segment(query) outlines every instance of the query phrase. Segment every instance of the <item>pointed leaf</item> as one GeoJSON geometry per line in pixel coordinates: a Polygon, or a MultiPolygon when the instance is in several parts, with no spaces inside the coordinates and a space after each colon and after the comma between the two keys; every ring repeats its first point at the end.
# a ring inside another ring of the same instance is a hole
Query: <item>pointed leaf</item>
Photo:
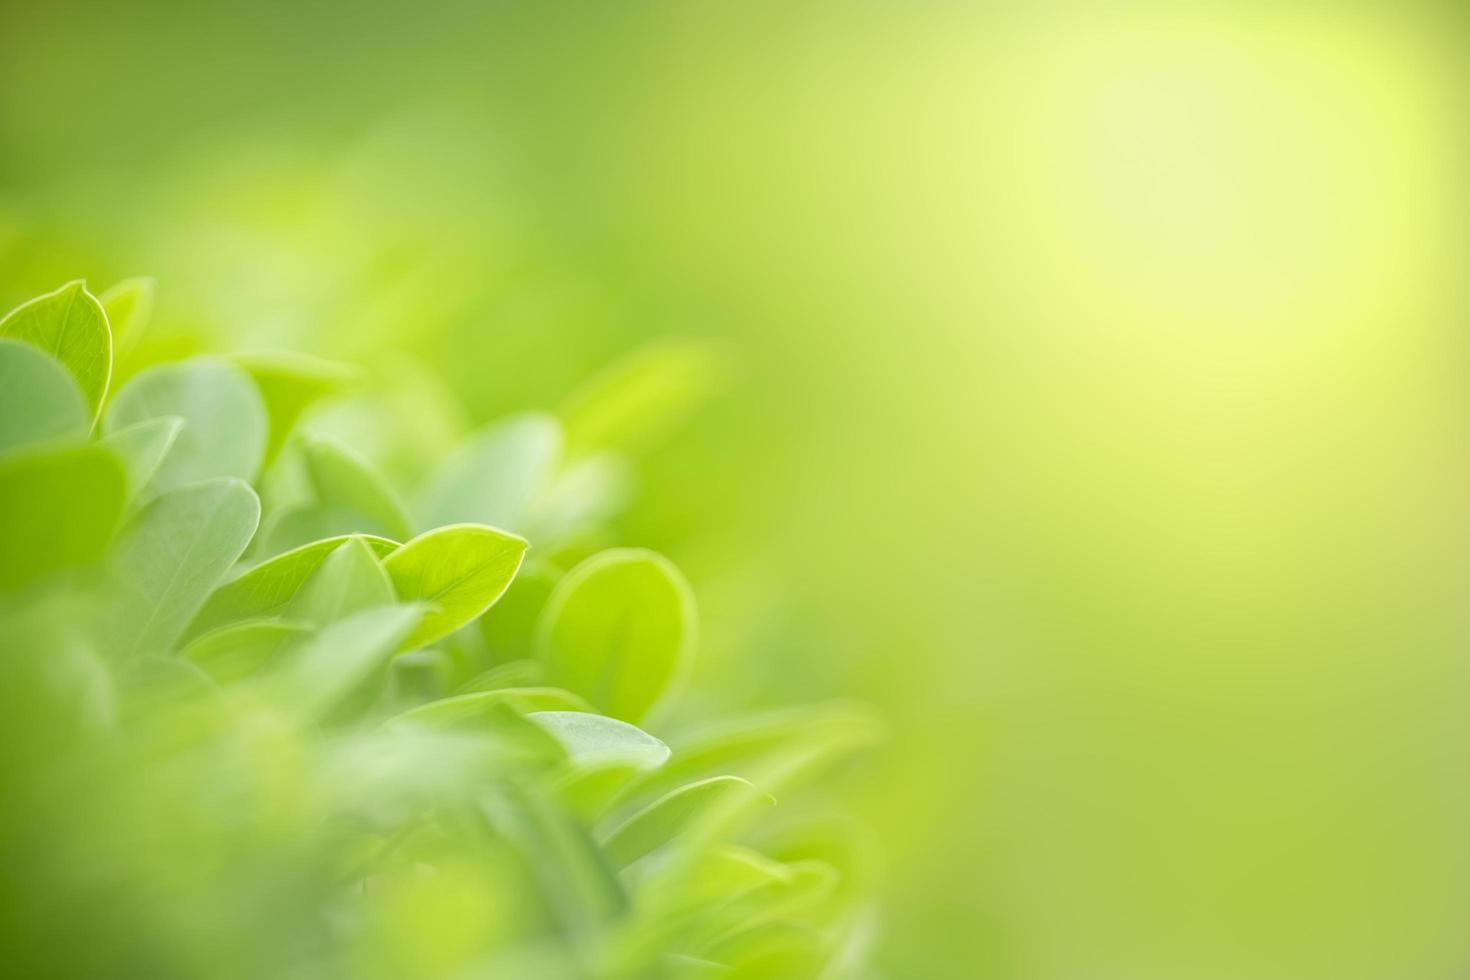
{"type": "Polygon", "coordinates": [[[384,563],[397,595],[404,600],[421,600],[434,606],[406,642],[409,649],[424,646],[470,623],[498,600],[516,575],[528,545],[524,539],[488,526],[465,524],[439,528],[412,539],[386,558],[384,563]]]}
{"type": "Polygon", "coordinates": [[[36,346],[16,340],[0,339],[0,455],[21,447],[54,441],[85,438],[90,428],[91,417],[82,394],[72,376],[60,362],[36,346]]]}
{"type": "Polygon", "coordinates": [[[10,337],[37,346],[60,361],[71,373],[87,405],[89,418],[95,418],[107,393],[112,367],[112,342],[105,312],[99,301],[86,291],[84,282],[77,280],[21,305],[0,320],[0,337],[10,337]]]}
{"type": "Polygon", "coordinates": [[[634,721],[643,717],[684,677],[692,658],[696,620],[695,606],[688,585],[671,562],[659,555],[644,550],[616,549],[597,554],[576,567],[558,583],[543,612],[538,629],[538,649],[553,682],[583,696],[608,715],[634,721]]]}
{"type": "Polygon", "coordinates": [[[622,868],[645,856],[673,839],[696,822],[724,807],[734,808],[761,798],[770,803],[774,801],[760,793],[746,780],[732,776],[719,776],[683,786],[672,791],[630,817],[607,837],[604,843],[604,851],[616,867],[622,868]]]}
{"type": "Polygon", "coordinates": [[[570,711],[541,711],[528,715],[530,719],[548,730],[566,749],[574,764],[592,767],[610,764],[626,764],[640,770],[658,768],[669,758],[670,751],[667,745],[633,725],[600,715],[570,711]]]}
{"type": "Polygon", "coordinates": [[[103,293],[99,298],[106,314],[112,335],[114,355],[121,356],[133,348],[141,337],[151,318],[154,306],[156,283],[151,277],[137,277],[120,281],[103,293]]]}
{"type": "Polygon", "coordinates": [[[136,423],[107,434],[98,440],[98,444],[113,452],[121,462],[127,477],[127,494],[130,501],[137,499],[149,482],[176,439],[184,424],[182,419],[176,416],[166,416],[136,423]]]}
{"type": "Polygon", "coordinates": [[[266,434],[266,419],[260,396],[250,378],[225,360],[198,356],[182,362],[160,365],[144,370],[122,387],[110,402],[104,418],[104,432],[110,434],[135,423],[167,416],[179,416],[185,423],[154,475],[152,489],[160,492],[218,477],[233,477],[252,482],[259,471],[266,434]]]}
{"type": "Polygon", "coordinates": [[[125,478],[121,465],[112,454],[96,446],[86,445],[13,455],[0,461],[0,589],[12,589],[55,571],[92,562],[102,554],[120,518],[124,502],[125,478]]]}
{"type": "Polygon", "coordinates": [[[391,604],[396,600],[388,576],[366,540],[360,537],[352,537],[332,551],[312,574],[287,605],[284,612],[285,618],[323,625],[328,624],[365,609],[391,604]]]}
{"type": "MultiPolygon", "coordinates": [[[[243,572],[217,589],[210,597],[189,627],[186,639],[232,622],[278,615],[327,556],[348,540],[347,535],[318,541],[274,557],[243,572]]],[[[380,557],[400,546],[395,542],[366,536],[367,545],[380,557]]]]}
{"type": "Polygon", "coordinates": [[[505,420],[477,434],[447,460],[431,482],[418,509],[421,525],[428,527],[464,522],[471,522],[524,530],[533,503],[549,486],[560,456],[563,438],[560,425],[552,415],[533,413],[505,420]]]}
{"type": "Polygon", "coordinates": [[[222,478],[172,490],[153,499],[123,530],[114,549],[114,579],[119,595],[106,628],[110,646],[125,656],[169,652],[187,625],[248,544],[259,520],[259,502],[251,488],[241,480],[222,478]]]}
{"type": "Polygon", "coordinates": [[[339,441],[328,437],[318,437],[307,442],[304,449],[306,468],[318,498],[324,505],[356,513],[369,520],[370,525],[357,529],[395,538],[408,538],[412,533],[403,507],[392,490],[367,460],[339,441]]]}

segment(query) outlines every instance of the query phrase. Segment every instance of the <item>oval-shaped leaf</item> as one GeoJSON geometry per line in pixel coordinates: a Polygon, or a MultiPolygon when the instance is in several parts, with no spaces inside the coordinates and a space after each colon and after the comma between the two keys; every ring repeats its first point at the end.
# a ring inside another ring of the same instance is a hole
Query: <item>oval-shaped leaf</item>
{"type": "Polygon", "coordinates": [[[274,459],[307,409],[321,399],[344,390],[361,377],[361,370],[352,366],[294,352],[280,351],[264,351],[237,355],[233,358],[251,377],[261,393],[269,419],[269,431],[264,456],[267,463],[274,459]]]}
{"type": "Polygon", "coordinates": [[[234,478],[222,478],[172,490],[153,499],[124,529],[114,549],[113,576],[118,596],[107,625],[109,647],[126,656],[171,651],[185,628],[252,539],[259,517],[259,501],[249,485],[234,478]]]}
{"type": "Polygon", "coordinates": [[[101,556],[119,520],[124,504],[125,478],[121,465],[112,454],[94,444],[14,455],[0,461],[0,589],[13,589],[54,571],[88,563],[101,556]]]}
{"type": "Polygon", "coordinates": [[[77,280],[21,305],[0,320],[0,337],[11,337],[39,347],[62,363],[72,375],[87,404],[89,419],[95,418],[107,393],[112,367],[112,340],[105,312],[100,302],[86,290],[84,282],[77,280]]]}
{"type": "MultiPolygon", "coordinates": [[[[244,571],[212,593],[189,627],[186,638],[197,636],[207,631],[232,622],[278,615],[327,556],[348,540],[348,535],[315,542],[277,556],[244,571]]],[[[368,545],[379,558],[399,547],[397,543],[379,538],[363,537],[368,545]]]]}
{"type": "Polygon", "coordinates": [[[392,586],[384,569],[366,540],[355,535],[331,552],[315,570],[286,606],[284,614],[287,618],[322,625],[328,624],[365,609],[391,604],[396,600],[392,586]]]}
{"type": "Polygon", "coordinates": [[[529,715],[530,719],[545,728],[564,746],[570,759],[577,765],[593,767],[614,764],[628,765],[640,770],[658,768],[669,758],[670,750],[666,744],[633,725],[601,715],[571,711],[541,711],[529,715]]]}
{"type": "Polygon", "coordinates": [[[538,625],[538,653],[547,665],[552,682],[582,695],[603,712],[633,722],[645,716],[683,677],[692,659],[697,614],[690,588],[670,561],[647,550],[617,549],[597,554],[578,565],[559,582],[548,601],[538,625]]]}
{"type": "Polygon", "coordinates": [[[344,510],[365,517],[367,525],[356,529],[364,532],[377,533],[390,538],[407,538],[412,533],[405,510],[388,484],[366,459],[339,441],[329,437],[317,437],[306,442],[303,453],[307,472],[318,499],[325,506],[344,510]]]}
{"type": "Polygon", "coordinates": [[[505,420],[478,433],[447,459],[428,486],[418,511],[422,526],[433,527],[465,521],[524,530],[534,501],[550,486],[561,452],[563,438],[559,421],[545,413],[532,413],[505,420]]]}
{"type": "Polygon", "coordinates": [[[180,651],[180,656],[198,666],[217,682],[228,683],[253,674],[279,659],[287,649],[310,634],[312,628],[307,624],[272,619],[268,620],[251,620],[222,627],[204,634],[193,640],[180,651]]]}
{"type": "Polygon", "coordinates": [[[388,556],[384,564],[398,596],[404,600],[420,600],[434,605],[405,643],[407,648],[423,647],[473,621],[500,598],[517,573],[528,546],[524,539],[489,526],[463,524],[439,528],[416,537],[388,556]]]}
{"type": "Polygon", "coordinates": [[[184,424],[180,417],[166,416],[137,423],[108,434],[98,440],[99,444],[114,453],[122,464],[127,477],[127,493],[129,501],[137,499],[149,482],[176,439],[184,424]]]}
{"type": "Polygon", "coordinates": [[[136,345],[152,317],[156,286],[155,280],[150,277],[137,277],[120,281],[103,293],[99,299],[106,313],[112,336],[114,356],[122,356],[136,345]]]}
{"type": "Polygon", "coordinates": [[[0,455],[30,445],[68,439],[80,439],[86,436],[91,424],[91,416],[83,396],[72,376],[59,361],[34,345],[16,340],[0,339],[0,455]]]}
{"type": "Polygon", "coordinates": [[[683,786],[665,795],[630,817],[609,835],[604,842],[604,851],[614,866],[622,868],[645,856],[670,841],[707,815],[716,814],[718,808],[727,807],[733,810],[749,802],[761,800],[771,804],[775,801],[756,790],[747,780],[732,776],[718,776],[683,786]]]}
{"type": "Polygon", "coordinates": [[[184,425],[154,475],[152,486],[158,493],[216,477],[233,477],[252,482],[259,471],[266,437],[266,414],[259,394],[248,376],[225,360],[199,357],[176,363],[160,365],[142,371],[120,389],[109,404],[104,419],[104,432],[110,434],[139,422],[173,415],[184,419],[184,425]]]}

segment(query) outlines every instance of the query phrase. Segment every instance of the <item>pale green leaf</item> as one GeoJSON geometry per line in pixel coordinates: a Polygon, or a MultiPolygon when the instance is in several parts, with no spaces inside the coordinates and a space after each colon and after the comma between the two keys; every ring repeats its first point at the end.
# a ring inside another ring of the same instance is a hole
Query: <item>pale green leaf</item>
{"type": "Polygon", "coordinates": [[[645,347],[603,371],[569,399],[563,411],[570,447],[577,454],[606,450],[639,451],[672,430],[695,408],[719,389],[726,373],[725,356],[712,342],[696,340],[665,340],[645,347]]]}
{"type": "Polygon", "coordinates": [[[393,718],[393,723],[410,723],[443,726],[473,726],[490,712],[498,712],[498,706],[505,705],[524,714],[535,712],[563,712],[573,713],[592,710],[586,703],[575,695],[557,688],[541,687],[524,687],[475,692],[439,699],[415,707],[393,718]]]}
{"type": "Polygon", "coordinates": [[[218,682],[226,683],[243,678],[278,660],[288,648],[311,633],[309,624],[270,619],[266,620],[250,620],[221,627],[197,637],[180,651],[180,656],[195,664],[218,682]]]}
{"type": "Polygon", "coordinates": [[[123,530],[114,549],[113,576],[118,595],[106,627],[110,646],[125,656],[168,652],[247,545],[255,531],[259,515],[259,500],[247,484],[234,478],[221,478],[175,489],[154,498],[123,530]]]}
{"type": "Polygon", "coordinates": [[[92,444],[18,454],[0,460],[0,589],[11,589],[58,570],[88,563],[101,556],[121,516],[125,497],[125,477],[120,462],[110,453],[92,444]]]}
{"type": "Polygon", "coordinates": [[[735,776],[718,776],[680,787],[661,797],[623,822],[604,841],[604,851],[615,867],[625,867],[669,842],[707,816],[734,809],[756,800],[775,802],[754,788],[748,781],[735,776]]]}
{"type": "Polygon", "coordinates": [[[272,515],[259,535],[257,558],[269,558],[321,540],[370,533],[367,521],[356,512],[313,504],[303,506],[285,507],[272,515]]]}
{"type": "Polygon", "coordinates": [[[527,659],[517,659],[490,668],[464,682],[456,692],[461,694],[496,690],[513,687],[541,686],[544,680],[544,666],[538,661],[527,659]]]}
{"type": "Polygon", "coordinates": [[[151,319],[154,306],[156,283],[152,277],[137,277],[120,281],[103,293],[99,299],[106,313],[111,331],[115,356],[121,356],[133,348],[141,337],[151,319]]]}
{"type": "Polygon", "coordinates": [[[529,718],[549,731],[564,747],[574,764],[592,767],[613,764],[624,764],[640,770],[657,768],[666,762],[671,752],[666,744],[633,725],[601,715],[574,711],[547,710],[529,714],[529,718]]]}
{"type": "Polygon", "coordinates": [[[397,595],[405,601],[419,600],[433,605],[406,643],[406,648],[423,647],[471,622],[499,599],[515,576],[527,549],[527,541],[504,531],[482,525],[464,524],[439,528],[416,537],[388,556],[384,563],[397,595]]]}
{"type": "Polygon", "coordinates": [[[320,400],[348,389],[362,377],[361,370],[353,366],[293,352],[279,351],[263,351],[237,355],[233,359],[249,373],[261,393],[269,420],[269,432],[264,454],[267,464],[274,459],[307,409],[320,400]]]}
{"type": "Polygon", "coordinates": [[[121,462],[127,476],[127,493],[129,501],[136,500],[149,482],[185,424],[178,416],[166,416],[136,423],[109,433],[99,439],[99,444],[114,453],[121,462]]]}
{"type": "Polygon", "coordinates": [[[106,315],[100,302],[86,290],[84,282],[77,280],[19,306],[0,321],[0,337],[9,337],[37,346],[60,361],[72,375],[87,405],[89,419],[95,418],[106,395],[112,370],[112,341],[106,315]]]}
{"type": "Polygon", "coordinates": [[[339,441],[329,437],[318,437],[306,441],[303,451],[307,472],[318,499],[325,506],[349,511],[367,519],[366,526],[355,529],[392,538],[408,538],[411,534],[410,525],[403,506],[387,483],[366,459],[339,441]]]}
{"type": "Polygon", "coordinates": [[[554,417],[539,412],[510,418],[478,433],[446,460],[427,487],[418,510],[421,526],[431,527],[468,521],[523,530],[537,497],[549,488],[560,456],[563,438],[560,425],[554,417]]]}
{"type": "Polygon", "coordinates": [[[82,394],[71,374],[59,361],[34,345],[11,339],[0,339],[0,455],[30,445],[63,440],[84,438],[90,429],[91,417],[82,394]]]}
{"type": "Polygon", "coordinates": [[[696,611],[690,588],[672,563],[657,554],[643,550],[617,549],[598,554],[578,565],[559,582],[543,611],[538,628],[538,650],[553,683],[582,695],[603,712],[632,722],[644,717],[685,675],[692,659],[696,626],[696,611]]]}
{"type": "MultiPolygon", "coordinates": [[[[214,591],[189,627],[187,638],[232,622],[278,615],[327,556],[348,540],[348,535],[314,542],[272,558],[242,572],[214,591]]],[[[397,548],[397,542],[365,536],[367,544],[379,558],[397,548]]]]}
{"type": "Polygon", "coordinates": [[[259,471],[266,437],[266,417],[260,396],[250,378],[226,360],[198,356],[185,361],[155,366],[139,373],[118,391],[108,406],[103,422],[104,432],[110,434],[140,422],[173,415],[184,419],[184,425],[153,476],[152,489],[158,493],[216,477],[233,477],[252,482],[259,471]]]}
{"type": "Polygon", "coordinates": [[[360,611],[323,628],[266,681],[276,703],[285,705],[287,710],[309,719],[321,719],[384,667],[418,622],[424,610],[420,604],[382,606],[360,611]]]}
{"type": "Polygon", "coordinates": [[[326,557],[287,604],[283,613],[286,618],[323,625],[368,608],[391,604],[395,601],[394,591],[386,573],[372,549],[363,537],[353,536],[326,557]]]}

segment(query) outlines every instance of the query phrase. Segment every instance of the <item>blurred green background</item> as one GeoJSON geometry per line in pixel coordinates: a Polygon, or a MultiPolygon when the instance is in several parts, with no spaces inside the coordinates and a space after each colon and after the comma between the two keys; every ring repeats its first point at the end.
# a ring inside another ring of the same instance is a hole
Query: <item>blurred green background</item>
{"type": "Polygon", "coordinates": [[[689,571],[704,610],[706,643],[692,695],[721,710],[844,695],[876,703],[893,727],[855,802],[884,860],[886,907],[877,957],[886,975],[1088,980],[1451,978],[1470,968],[1470,672],[1462,641],[1468,475],[1465,413],[1467,21],[1456,4],[453,3],[6,3],[0,6],[0,307],[84,275],[99,289],[128,274],[159,277],[158,345],[282,346],[364,361],[409,351],[452,380],[469,422],[523,407],[554,407],[599,367],[652,338],[710,338],[730,355],[725,393],[645,461],[626,537],[665,551],[689,571]]]}

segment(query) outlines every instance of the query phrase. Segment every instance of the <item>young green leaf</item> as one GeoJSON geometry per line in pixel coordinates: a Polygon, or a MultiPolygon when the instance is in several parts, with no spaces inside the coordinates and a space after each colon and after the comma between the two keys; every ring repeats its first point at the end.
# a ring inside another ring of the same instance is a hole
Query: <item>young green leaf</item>
{"type": "MultiPolygon", "coordinates": [[[[326,557],[348,540],[347,535],[318,541],[274,557],[247,570],[218,588],[210,597],[188,628],[186,639],[226,624],[246,619],[263,618],[278,615],[326,557]]],[[[365,536],[366,543],[376,556],[381,557],[399,547],[397,542],[365,536]]]]}
{"type": "Polygon", "coordinates": [[[424,610],[420,604],[379,606],[355,613],[324,628],[266,682],[278,701],[294,713],[309,720],[320,719],[341,703],[386,664],[418,622],[424,610]]]}
{"type": "Polygon", "coordinates": [[[107,434],[98,440],[98,444],[114,453],[122,464],[127,477],[127,495],[130,502],[136,500],[149,482],[176,439],[184,424],[182,419],[176,416],[166,416],[136,423],[107,434]]]}
{"type": "Polygon", "coordinates": [[[221,627],[196,638],[180,650],[180,656],[198,666],[217,682],[228,683],[255,673],[267,665],[278,660],[288,648],[310,634],[312,628],[306,624],[282,620],[250,620],[221,627]]]}
{"type": "Polygon", "coordinates": [[[99,299],[106,313],[112,336],[114,355],[121,356],[133,348],[142,335],[152,316],[156,284],[152,277],[137,277],[120,281],[100,295],[99,299]]]}
{"type": "Polygon", "coordinates": [[[578,565],[559,582],[543,611],[538,628],[538,650],[554,683],[580,694],[606,713],[632,722],[644,717],[668,691],[681,681],[692,657],[697,614],[689,587],[672,563],[657,554],[643,550],[617,549],[598,554],[578,565]]]}
{"type": "Polygon", "coordinates": [[[393,723],[429,724],[439,726],[473,726],[488,713],[499,710],[498,706],[505,705],[524,714],[535,712],[562,712],[573,713],[592,710],[589,706],[575,695],[557,688],[541,687],[509,688],[458,695],[433,701],[415,707],[392,718],[393,723]]]}
{"type": "Polygon", "coordinates": [[[16,588],[52,572],[88,563],[101,556],[120,518],[124,504],[125,477],[120,463],[112,454],[96,446],[79,446],[16,454],[0,460],[0,589],[16,588]]]}
{"type": "Polygon", "coordinates": [[[528,717],[551,733],[565,747],[572,762],[580,766],[594,767],[610,764],[624,764],[640,770],[658,768],[669,758],[670,750],[663,742],[632,725],[601,715],[571,711],[548,710],[532,713],[528,717]]]}
{"type": "Polygon", "coordinates": [[[697,406],[717,390],[725,375],[725,359],[711,342],[695,340],[676,340],[656,343],[638,351],[608,368],[571,397],[562,412],[572,450],[579,454],[609,449],[633,452],[642,449],[672,429],[697,406]]]}
{"type": "Polygon", "coordinates": [[[245,548],[256,530],[260,503],[249,485],[234,478],[220,478],[172,490],[153,499],[122,531],[114,551],[113,570],[118,596],[106,626],[110,645],[125,657],[170,651],[200,607],[245,548]]]}
{"type": "Polygon", "coordinates": [[[406,641],[406,648],[422,647],[449,634],[475,619],[498,600],[517,573],[528,546],[524,539],[488,526],[465,524],[438,528],[416,537],[388,556],[384,564],[399,598],[428,602],[434,606],[406,641]]]}
{"type": "Polygon", "coordinates": [[[318,437],[307,440],[303,452],[307,472],[319,501],[326,506],[346,510],[367,519],[368,526],[357,529],[397,539],[405,539],[412,534],[406,513],[393,491],[367,460],[339,441],[329,437],[318,437]]]}
{"type": "Polygon", "coordinates": [[[234,477],[251,482],[259,472],[266,435],[266,416],[260,397],[249,377],[225,360],[199,356],[185,361],[155,366],[138,373],[114,395],[103,418],[103,432],[110,434],[137,423],[166,416],[179,416],[185,424],[155,472],[152,486],[158,493],[216,477],[234,477]]]}
{"type": "Polygon", "coordinates": [[[264,452],[265,463],[274,460],[300,418],[317,401],[346,389],[361,378],[361,371],[355,367],[293,352],[265,351],[238,355],[233,359],[250,375],[261,393],[269,420],[269,433],[264,452]]]}
{"type": "Polygon", "coordinates": [[[395,600],[393,588],[382,565],[364,538],[354,536],[339,546],[326,557],[287,604],[283,613],[285,618],[324,625],[364,609],[392,604],[395,600]]]}
{"type": "MultiPolygon", "coordinates": [[[[528,555],[527,560],[501,600],[496,604],[494,612],[483,617],[476,624],[487,651],[496,662],[535,657],[536,623],[557,582],[563,575],[562,570],[543,560],[528,555]]],[[[537,661],[537,670],[543,669],[537,661]]]]}
{"type": "Polygon", "coordinates": [[[87,405],[89,419],[95,419],[107,392],[112,368],[112,341],[106,315],[100,302],[88,292],[80,279],[21,305],[0,320],[0,337],[10,337],[33,345],[52,355],[70,371],[87,405]]]}
{"type": "Polygon", "coordinates": [[[462,694],[518,687],[541,686],[544,681],[544,667],[540,662],[528,659],[517,659],[488,669],[460,685],[455,693],[462,694]]]}
{"type": "Polygon", "coordinates": [[[55,441],[84,438],[90,428],[91,417],[82,394],[72,376],[60,362],[36,346],[16,340],[0,339],[0,455],[25,446],[55,441]]]}
{"type": "Polygon", "coordinates": [[[548,487],[560,456],[563,438],[560,425],[553,416],[532,413],[505,420],[477,434],[441,466],[425,493],[418,511],[423,527],[468,522],[523,529],[533,503],[548,487]]]}
{"type": "Polygon", "coordinates": [[[624,868],[667,843],[707,815],[716,813],[723,808],[735,809],[750,801],[763,799],[769,803],[775,802],[757,790],[746,780],[732,776],[719,776],[686,785],[672,791],[631,816],[611,833],[603,843],[605,852],[615,867],[624,868]]]}

